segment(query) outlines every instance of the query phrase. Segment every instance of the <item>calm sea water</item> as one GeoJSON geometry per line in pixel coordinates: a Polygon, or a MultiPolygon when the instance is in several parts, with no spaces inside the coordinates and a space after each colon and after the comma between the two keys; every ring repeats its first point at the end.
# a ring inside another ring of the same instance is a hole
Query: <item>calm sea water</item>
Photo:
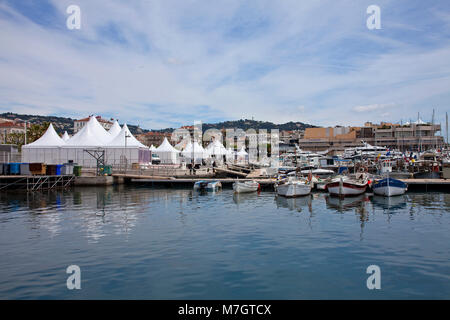
{"type": "Polygon", "coordinates": [[[450,298],[450,194],[434,193],[412,193],[391,199],[364,196],[339,200],[322,193],[295,199],[278,198],[271,192],[236,196],[228,189],[215,194],[198,194],[188,189],[161,189],[122,186],[106,188],[80,188],[67,191],[28,194],[0,194],[0,299],[95,299],[99,298],[132,299],[377,299],[405,298],[409,299],[450,298]],[[68,290],[66,286],[66,267],[74,264],[81,267],[81,290],[68,290]],[[381,268],[381,290],[368,290],[366,268],[374,264],[381,268]]]}

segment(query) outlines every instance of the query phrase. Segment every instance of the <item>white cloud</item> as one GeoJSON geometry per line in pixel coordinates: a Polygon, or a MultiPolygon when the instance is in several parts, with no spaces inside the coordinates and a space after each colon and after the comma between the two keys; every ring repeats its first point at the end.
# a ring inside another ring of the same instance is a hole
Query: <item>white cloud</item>
{"type": "Polygon", "coordinates": [[[353,107],[353,111],[358,112],[364,112],[379,111],[383,109],[395,107],[395,104],[393,103],[390,103],[386,104],[376,104],[357,106],[353,107]]]}
{"type": "MultiPolygon", "coordinates": [[[[302,121],[320,125],[360,124],[367,120],[378,121],[383,115],[374,111],[388,109],[394,121],[435,102],[448,110],[448,98],[450,94],[450,45],[445,41],[425,47],[420,44],[431,40],[422,38],[414,45],[402,38],[387,35],[389,23],[383,23],[383,32],[369,32],[365,26],[365,6],[351,1],[265,1],[253,3],[234,0],[225,2],[187,1],[153,1],[137,2],[109,1],[78,1],[82,11],[82,27],[80,31],[43,27],[19,15],[5,4],[0,4],[0,8],[17,16],[14,20],[0,19],[0,36],[2,43],[0,53],[0,109],[18,112],[56,114],[70,114],[74,117],[94,113],[117,117],[126,122],[139,121],[142,127],[162,128],[186,122],[188,118],[202,117],[205,122],[212,118],[235,119],[246,117],[277,122],[302,121]],[[112,37],[98,31],[112,24],[116,25],[126,43],[115,42],[112,37]],[[370,117],[364,118],[364,112],[371,112],[370,117]]],[[[406,17],[392,25],[397,29],[421,30],[406,17]]],[[[54,4],[64,17],[66,8],[72,1],[54,0],[54,4]]],[[[396,4],[386,1],[386,9],[396,4]]]]}

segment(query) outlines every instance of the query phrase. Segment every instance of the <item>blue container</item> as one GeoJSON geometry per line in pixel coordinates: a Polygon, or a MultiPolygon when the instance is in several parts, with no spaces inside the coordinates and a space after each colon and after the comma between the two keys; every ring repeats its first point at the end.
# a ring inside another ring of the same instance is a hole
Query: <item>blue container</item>
{"type": "Polygon", "coordinates": [[[10,163],[10,174],[13,175],[20,175],[20,163],[10,163]]]}
{"type": "Polygon", "coordinates": [[[61,175],[61,170],[63,165],[56,165],[56,175],[61,175]]]}

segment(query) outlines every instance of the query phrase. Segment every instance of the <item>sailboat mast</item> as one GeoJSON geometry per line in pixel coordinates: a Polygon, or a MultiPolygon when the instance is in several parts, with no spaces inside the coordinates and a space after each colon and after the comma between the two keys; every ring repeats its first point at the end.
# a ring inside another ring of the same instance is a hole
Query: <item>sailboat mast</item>
{"type": "Polygon", "coordinates": [[[447,146],[449,142],[448,139],[448,114],[446,111],[446,140],[447,146]]]}

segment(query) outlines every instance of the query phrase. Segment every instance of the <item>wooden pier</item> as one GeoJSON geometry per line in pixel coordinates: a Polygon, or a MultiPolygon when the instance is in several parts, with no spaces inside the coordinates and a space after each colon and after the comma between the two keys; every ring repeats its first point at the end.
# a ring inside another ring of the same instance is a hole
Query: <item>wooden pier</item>
{"type": "Polygon", "coordinates": [[[72,175],[36,175],[32,176],[14,175],[10,175],[8,176],[0,176],[0,192],[9,191],[13,190],[16,191],[32,191],[45,190],[57,188],[66,188],[72,185],[74,182],[75,177],[72,175]]]}
{"type": "MultiPolygon", "coordinates": [[[[230,185],[236,181],[248,181],[253,180],[259,182],[264,189],[273,188],[276,180],[272,178],[222,178],[200,177],[190,176],[185,178],[181,178],[157,176],[151,176],[135,174],[113,174],[114,177],[119,177],[128,182],[140,184],[144,184],[168,186],[193,186],[194,183],[198,181],[219,181],[224,185],[230,185]]],[[[450,192],[450,179],[400,179],[408,185],[408,190],[413,191],[433,191],[450,192]]]]}
{"type": "Polygon", "coordinates": [[[404,182],[408,185],[408,190],[411,191],[437,191],[450,192],[450,179],[399,179],[404,182]]]}

